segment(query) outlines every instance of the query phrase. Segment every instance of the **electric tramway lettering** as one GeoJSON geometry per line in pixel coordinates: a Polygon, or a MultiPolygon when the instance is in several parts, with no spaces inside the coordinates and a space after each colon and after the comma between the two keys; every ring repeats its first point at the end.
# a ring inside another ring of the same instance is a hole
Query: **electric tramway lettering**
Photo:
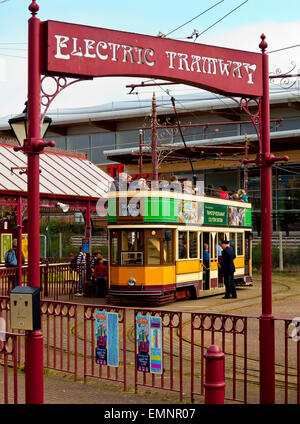
{"type": "Polygon", "coordinates": [[[70,37],[63,35],[55,35],[56,41],[56,53],[54,57],[57,59],[70,60],[72,56],[78,56],[93,59],[99,59],[103,61],[109,60],[112,62],[116,62],[120,61],[126,63],[130,63],[145,64],[149,66],[154,66],[156,62],[153,58],[155,54],[154,50],[150,48],[145,48],[138,46],[133,46],[125,44],[120,44],[101,40],[99,41],[88,39],[83,39],[81,43],[77,37],[70,37]],[[71,47],[72,51],[69,52],[71,47]]]}
{"type": "Polygon", "coordinates": [[[54,36],[56,40],[56,51],[54,58],[67,61],[74,57],[78,57],[109,62],[118,62],[142,65],[146,65],[150,67],[155,67],[158,63],[163,64],[170,70],[170,76],[173,70],[199,74],[214,75],[217,77],[227,78],[246,79],[247,84],[253,85],[254,81],[253,77],[257,67],[256,64],[215,57],[200,56],[200,55],[165,50],[163,54],[155,52],[153,48],[113,42],[105,40],[83,39],[60,34],[54,36]]]}

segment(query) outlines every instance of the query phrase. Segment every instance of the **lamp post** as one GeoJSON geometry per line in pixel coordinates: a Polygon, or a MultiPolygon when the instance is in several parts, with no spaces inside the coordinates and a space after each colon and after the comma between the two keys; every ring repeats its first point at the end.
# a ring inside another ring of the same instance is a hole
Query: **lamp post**
{"type": "MultiPolygon", "coordinates": [[[[17,151],[20,150],[27,155],[27,172],[28,212],[28,285],[32,287],[40,287],[40,267],[39,262],[40,258],[39,243],[40,230],[39,219],[40,200],[39,185],[39,155],[46,146],[54,147],[55,143],[52,141],[45,143],[41,136],[41,99],[40,53],[41,35],[40,20],[36,17],[39,7],[35,0],[29,4],[29,9],[32,15],[28,22],[28,105],[27,109],[24,113],[27,117],[25,128],[25,133],[18,132],[18,136],[21,137],[20,145],[13,148],[17,151]]],[[[33,331],[27,331],[25,342],[25,402],[28,404],[41,404],[44,402],[43,385],[43,337],[41,329],[33,331]]],[[[13,129],[13,122],[10,123],[13,129]]]]}

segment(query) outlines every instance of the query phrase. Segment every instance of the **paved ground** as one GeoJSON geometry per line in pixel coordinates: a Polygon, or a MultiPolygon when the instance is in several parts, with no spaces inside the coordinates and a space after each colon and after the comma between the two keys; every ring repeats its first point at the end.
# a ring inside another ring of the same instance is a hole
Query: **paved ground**
{"type": "MultiPolygon", "coordinates": [[[[160,391],[155,392],[139,387],[139,394],[134,394],[131,387],[129,392],[123,392],[122,386],[99,380],[89,380],[86,385],[81,381],[74,382],[71,376],[59,375],[49,371],[44,377],[45,393],[45,403],[50,404],[133,404],[178,403],[178,395],[160,391]]],[[[221,295],[194,300],[177,302],[163,307],[163,309],[175,311],[196,312],[225,313],[259,316],[261,309],[261,288],[259,275],[257,276],[253,287],[238,289],[238,299],[224,300],[221,295]]],[[[273,314],[279,318],[292,318],[300,315],[300,277],[296,275],[273,275],[273,314]]],[[[82,303],[105,304],[105,299],[85,298],[74,298],[74,302],[82,303]]],[[[22,388],[22,381],[25,376],[20,376],[20,404],[24,395],[22,388]]],[[[257,331],[250,331],[248,335],[257,341],[257,331]]],[[[184,328],[183,336],[187,339],[191,336],[189,331],[184,328]]],[[[0,388],[2,386],[0,373],[0,388]]]]}

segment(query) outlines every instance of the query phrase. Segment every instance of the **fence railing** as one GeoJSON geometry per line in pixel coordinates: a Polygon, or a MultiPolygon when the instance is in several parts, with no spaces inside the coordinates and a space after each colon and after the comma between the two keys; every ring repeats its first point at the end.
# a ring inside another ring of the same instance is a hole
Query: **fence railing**
{"type": "MultiPolygon", "coordinates": [[[[20,351],[20,339],[25,335],[14,333],[6,332],[1,334],[0,341],[0,388],[2,384],[3,390],[0,390],[0,402],[5,404],[12,403],[16,404],[20,403],[19,389],[21,380],[24,387],[24,374],[20,374],[18,371],[18,363],[20,351]]],[[[21,402],[24,403],[24,388],[22,391],[22,398],[21,402]]]]}
{"type": "MultiPolygon", "coordinates": [[[[91,378],[114,383],[122,386],[124,390],[132,390],[136,392],[141,388],[152,391],[164,391],[178,395],[179,400],[202,402],[204,397],[205,365],[204,353],[210,344],[217,344],[225,354],[225,379],[226,385],[225,400],[235,403],[259,403],[259,317],[199,312],[182,312],[158,309],[120,307],[105,305],[92,305],[43,299],[41,303],[42,327],[44,346],[44,367],[73,375],[75,380],[83,377],[85,384],[91,378]],[[162,347],[162,374],[155,374],[139,370],[137,364],[137,335],[136,318],[140,316],[161,317],[162,347]],[[96,362],[96,350],[97,344],[95,332],[97,310],[118,313],[118,342],[119,362],[115,367],[101,364],[96,362]]],[[[300,403],[300,341],[292,335],[293,324],[291,319],[274,319],[275,329],[275,375],[276,403],[300,403]]],[[[7,370],[7,362],[19,367],[24,364],[24,344],[21,338],[14,333],[18,344],[15,356],[7,352],[5,364],[3,351],[0,360],[0,385],[2,369],[7,370]]],[[[9,329],[9,298],[0,296],[0,316],[7,320],[7,329],[9,329]]],[[[8,399],[6,393],[4,403],[8,399]]],[[[4,373],[6,380],[9,376],[4,373]]],[[[15,380],[15,375],[10,377],[15,380]]]]}
{"type": "MultiPolygon", "coordinates": [[[[79,279],[84,275],[85,279],[85,267],[78,264],[74,270],[69,263],[58,264],[40,264],[40,271],[41,297],[44,298],[58,299],[59,296],[66,295],[71,299],[76,289],[76,285],[79,279]]],[[[20,283],[17,280],[17,268],[15,267],[8,268],[0,267],[0,296],[8,296],[13,287],[20,283]]],[[[22,285],[27,285],[28,275],[28,266],[22,266],[22,285]]]]}

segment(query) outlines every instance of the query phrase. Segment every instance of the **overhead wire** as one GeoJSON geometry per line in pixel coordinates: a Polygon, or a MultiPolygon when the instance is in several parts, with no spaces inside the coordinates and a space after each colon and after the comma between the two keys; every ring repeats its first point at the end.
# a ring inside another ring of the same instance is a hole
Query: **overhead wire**
{"type": "Polygon", "coordinates": [[[173,33],[184,26],[193,21],[204,14],[218,5],[224,1],[225,0],[222,0],[216,3],[212,6],[207,9],[196,16],[183,24],[171,31],[165,35],[166,37],[173,33]]]}
{"type": "Polygon", "coordinates": [[[244,2],[240,4],[225,15],[217,21],[211,25],[203,31],[200,33],[196,35],[196,39],[204,33],[220,22],[235,11],[249,1],[247,0],[244,1],[244,2]]]}

